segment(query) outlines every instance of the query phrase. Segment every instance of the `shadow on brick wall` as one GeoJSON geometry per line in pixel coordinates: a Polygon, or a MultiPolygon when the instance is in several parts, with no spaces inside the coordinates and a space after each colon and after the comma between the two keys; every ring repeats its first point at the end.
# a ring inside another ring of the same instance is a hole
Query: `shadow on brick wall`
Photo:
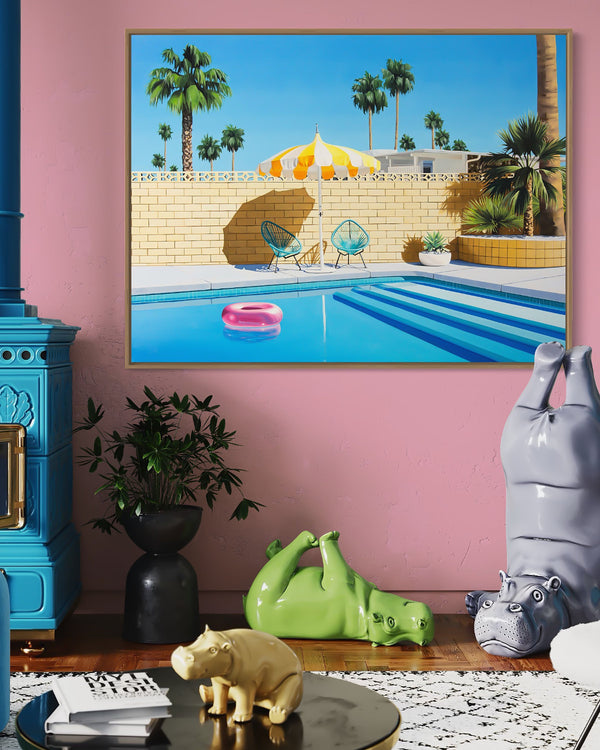
{"type": "MultiPolygon", "coordinates": [[[[446,188],[446,197],[439,207],[455,219],[462,219],[462,215],[468,204],[482,195],[484,184],[483,182],[470,182],[456,181],[449,184],[446,188]]],[[[461,224],[460,231],[464,231],[464,226],[461,224]]]]}
{"type": "Polygon", "coordinates": [[[424,249],[423,241],[421,236],[410,236],[405,239],[402,255],[402,261],[409,263],[419,262],[419,252],[424,249]]]}
{"type": "Polygon", "coordinates": [[[298,236],[306,219],[313,208],[315,201],[307,192],[305,187],[287,190],[273,190],[241,205],[223,231],[224,239],[223,250],[228,262],[233,265],[242,264],[258,264],[269,263],[273,254],[263,239],[259,229],[264,220],[272,221],[298,236]]]}

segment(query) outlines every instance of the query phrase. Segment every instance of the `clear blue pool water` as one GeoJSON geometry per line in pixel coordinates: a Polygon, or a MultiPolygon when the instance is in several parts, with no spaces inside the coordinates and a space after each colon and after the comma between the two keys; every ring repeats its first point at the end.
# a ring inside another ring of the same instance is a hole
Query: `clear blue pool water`
{"type": "Polygon", "coordinates": [[[551,340],[565,341],[565,305],[417,277],[396,277],[391,279],[349,281],[335,288],[322,283],[296,285],[133,297],[131,320],[131,363],[441,363],[464,362],[531,362],[538,343],[551,340]],[[280,329],[255,333],[228,329],[221,320],[221,311],[230,302],[260,301],[274,303],[284,311],[280,329]]]}

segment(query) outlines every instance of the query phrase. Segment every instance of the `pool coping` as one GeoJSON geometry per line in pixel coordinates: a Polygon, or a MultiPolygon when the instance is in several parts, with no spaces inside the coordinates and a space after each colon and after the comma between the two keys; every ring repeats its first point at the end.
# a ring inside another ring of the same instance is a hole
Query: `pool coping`
{"type": "Polygon", "coordinates": [[[266,266],[220,266],[142,267],[142,272],[135,273],[140,267],[133,267],[132,304],[164,301],[174,295],[200,293],[193,296],[204,297],[209,291],[223,292],[236,290],[238,296],[246,291],[256,294],[264,287],[278,287],[319,289],[336,286],[346,286],[354,280],[380,279],[402,276],[416,276],[462,284],[466,286],[548,301],[566,303],[566,293],[555,289],[561,286],[565,289],[565,268],[537,269],[481,266],[453,260],[449,266],[425,268],[417,264],[403,263],[370,264],[367,268],[343,265],[336,269],[330,264],[324,265],[323,270],[318,266],[308,266],[300,270],[286,266],[277,272],[268,270],[266,266]],[[196,274],[196,280],[188,280],[196,274]]]}

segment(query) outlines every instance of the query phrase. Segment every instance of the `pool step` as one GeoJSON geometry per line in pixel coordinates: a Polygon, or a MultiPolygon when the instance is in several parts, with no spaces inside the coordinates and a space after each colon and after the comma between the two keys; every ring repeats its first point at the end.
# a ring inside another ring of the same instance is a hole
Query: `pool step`
{"type": "Polygon", "coordinates": [[[493,327],[482,322],[466,321],[463,316],[453,315],[446,311],[423,310],[422,305],[398,300],[395,295],[377,290],[355,287],[347,292],[335,292],[334,299],[422,339],[429,341],[442,348],[457,353],[469,361],[530,362],[538,344],[547,339],[543,337],[538,340],[527,335],[522,331],[516,331],[509,337],[506,332],[500,333],[497,324],[493,327]],[[474,333],[476,338],[467,336],[474,333]]]}
{"type": "Polygon", "coordinates": [[[524,307],[532,312],[532,317],[526,320],[512,313],[516,303],[506,300],[487,297],[489,306],[470,304],[462,300],[473,298],[469,295],[453,289],[445,290],[408,282],[400,285],[386,284],[376,285],[380,289],[403,298],[418,300],[431,303],[442,308],[446,308],[504,324],[508,324],[541,334],[545,340],[564,340],[564,315],[558,311],[537,310],[538,318],[533,318],[534,308],[529,306],[524,307]]]}
{"type": "Polygon", "coordinates": [[[416,302],[403,298],[392,291],[389,292],[381,288],[356,287],[355,291],[360,294],[404,310],[411,311],[440,322],[449,322],[465,331],[490,338],[525,350],[532,353],[540,343],[548,341],[549,337],[554,340],[560,332],[555,329],[550,332],[539,333],[534,331],[523,330],[521,326],[515,326],[509,323],[489,320],[484,316],[477,314],[477,308],[471,307],[470,311],[453,311],[432,298],[420,300],[416,302]]]}

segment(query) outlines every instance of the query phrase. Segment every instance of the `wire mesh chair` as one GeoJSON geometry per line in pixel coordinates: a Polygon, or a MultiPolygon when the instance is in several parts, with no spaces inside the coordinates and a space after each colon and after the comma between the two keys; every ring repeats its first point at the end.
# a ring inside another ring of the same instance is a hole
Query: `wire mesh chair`
{"type": "Polygon", "coordinates": [[[334,230],[331,236],[332,243],[338,251],[338,255],[335,266],[338,269],[339,260],[342,254],[346,254],[348,265],[350,256],[359,255],[366,269],[366,265],[362,253],[368,245],[370,241],[368,233],[356,222],[352,220],[345,220],[334,230]]]}
{"type": "Polygon", "coordinates": [[[296,257],[302,250],[302,246],[299,240],[289,231],[275,223],[270,221],[263,221],[261,225],[261,232],[262,236],[265,241],[273,251],[273,257],[270,262],[268,268],[270,268],[274,258],[275,260],[275,270],[278,271],[278,259],[293,257],[299,269],[301,268],[296,257]]]}

